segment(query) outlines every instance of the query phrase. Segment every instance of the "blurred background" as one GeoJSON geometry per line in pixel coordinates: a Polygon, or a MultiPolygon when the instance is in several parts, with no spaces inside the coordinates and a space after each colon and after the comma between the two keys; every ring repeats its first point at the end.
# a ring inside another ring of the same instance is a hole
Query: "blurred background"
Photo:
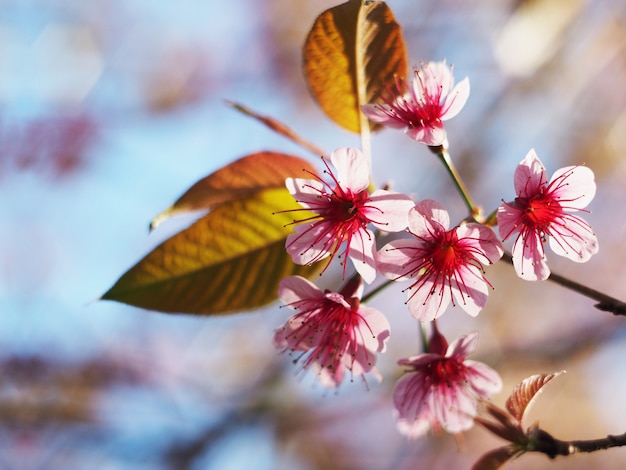
{"type": "MultiPolygon", "coordinates": [[[[395,361],[419,352],[418,328],[404,307],[403,285],[390,287],[370,303],[386,313],[392,326],[388,352],[378,359],[384,382],[349,380],[337,391],[324,390],[310,373],[301,378],[287,355],[279,355],[271,343],[273,332],[290,314],[274,305],[256,312],[212,318],[160,314],[98,299],[129,266],[190,221],[178,217],[148,235],[148,222],[197,180],[236,158],[261,150],[274,150],[309,157],[303,150],[225,105],[231,99],[286,123],[325,150],[360,145],[359,138],[333,125],[310,98],[301,71],[301,46],[315,17],[335,1],[231,0],[227,2],[122,0],[94,1],[0,0],[0,393],[0,469],[447,469],[467,469],[482,453],[505,443],[476,427],[457,440],[448,434],[408,441],[395,430],[390,391],[402,372],[395,361]]],[[[600,239],[600,253],[582,266],[548,255],[552,270],[626,301],[626,2],[622,0],[388,0],[404,30],[411,64],[444,58],[455,65],[456,78],[470,77],[472,92],[464,112],[447,124],[451,153],[472,194],[488,213],[513,195],[512,177],[516,165],[533,146],[550,173],[562,166],[585,163],[597,174],[598,190],[587,217],[600,239]]],[[[626,427],[626,374],[621,363],[626,346],[626,319],[593,309],[593,301],[549,283],[523,283],[503,262],[487,270],[495,289],[485,310],[475,319],[452,307],[440,320],[440,329],[450,340],[477,329],[482,339],[476,358],[496,368],[505,379],[504,391],[493,400],[500,405],[515,385],[530,374],[568,370],[546,388],[527,419],[562,439],[588,439],[623,433],[626,427]]],[[[438,161],[399,131],[384,130],[373,137],[374,173],[378,184],[391,183],[396,190],[443,201],[457,222],[467,214],[438,161]]],[[[507,469],[625,469],[626,448],[551,460],[542,455],[526,455],[507,469]]]]}

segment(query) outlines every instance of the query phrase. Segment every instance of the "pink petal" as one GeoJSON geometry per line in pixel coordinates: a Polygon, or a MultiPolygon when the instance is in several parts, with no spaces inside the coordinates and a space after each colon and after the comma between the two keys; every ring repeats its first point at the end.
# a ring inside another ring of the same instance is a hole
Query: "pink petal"
{"type": "Polygon", "coordinates": [[[456,358],[463,359],[471,354],[476,351],[478,344],[478,332],[473,332],[466,335],[462,336],[450,343],[446,352],[446,357],[452,357],[456,358]]]}
{"type": "Polygon", "coordinates": [[[300,300],[307,299],[320,299],[324,297],[324,294],[316,285],[304,278],[299,276],[290,276],[280,280],[278,295],[281,301],[287,305],[300,300]]]}
{"type": "Polygon", "coordinates": [[[305,223],[295,226],[294,232],[287,237],[286,244],[286,250],[296,264],[306,265],[327,257],[330,255],[330,248],[334,241],[332,231],[328,229],[328,224],[323,221],[319,221],[313,226],[305,223]]]}
{"type": "Polygon", "coordinates": [[[313,362],[311,365],[312,370],[315,372],[318,377],[318,379],[323,386],[329,388],[335,388],[342,382],[345,372],[345,368],[339,365],[331,368],[327,366],[323,367],[317,362],[313,362]]]}
{"type": "Polygon", "coordinates": [[[514,185],[517,196],[527,197],[536,194],[541,186],[547,184],[547,177],[545,168],[539,159],[534,149],[531,149],[517,167],[514,176],[514,185]]]}
{"type": "Polygon", "coordinates": [[[504,203],[498,207],[497,214],[498,231],[501,238],[505,240],[518,231],[519,231],[519,226],[523,220],[523,211],[510,204],[504,203]]]}
{"type": "Polygon", "coordinates": [[[393,401],[399,417],[411,421],[421,415],[429,400],[430,387],[426,385],[422,372],[410,372],[402,376],[395,385],[393,393],[393,401]]]}
{"type": "Polygon", "coordinates": [[[502,380],[499,374],[490,367],[483,363],[471,360],[467,360],[463,363],[468,369],[468,383],[476,394],[481,397],[487,398],[501,391],[502,389],[502,380]]]}
{"type": "Polygon", "coordinates": [[[590,226],[583,220],[574,216],[569,216],[567,220],[567,230],[553,231],[549,240],[549,244],[553,252],[558,255],[580,263],[587,262],[599,249],[598,241],[590,226]]]}
{"type": "Polygon", "coordinates": [[[363,317],[364,321],[360,327],[359,331],[363,339],[363,345],[370,351],[383,353],[386,349],[386,344],[390,335],[390,325],[385,315],[375,308],[361,305],[358,312],[363,317]]]}
{"type": "Polygon", "coordinates": [[[451,88],[453,83],[453,75],[451,69],[446,64],[444,60],[437,62],[430,62],[423,66],[421,70],[416,70],[413,82],[413,90],[416,97],[420,98],[425,94],[432,97],[442,96],[446,96],[451,88]]]}
{"type": "Polygon", "coordinates": [[[432,292],[433,284],[432,280],[426,280],[423,285],[415,286],[410,287],[407,291],[408,298],[407,302],[408,308],[413,317],[421,321],[431,321],[443,314],[449,304],[451,299],[451,292],[446,288],[432,292]]]}
{"type": "Polygon", "coordinates": [[[544,252],[542,239],[536,232],[530,232],[525,237],[519,236],[514,244],[512,253],[514,266],[517,274],[521,279],[532,281],[547,279],[550,273],[546,260],[544,252]]]}
{"type": "Polygon", "coordinates": [[[320,204],[320,195],[323,191],[324,187],[322,183],[315,180],[299,178],[286,178],[285,183],[286,187],[292,196],[304,207],[310,209],[318,208],[320,204]]]}
{"type": "Polygon", "coordinates": [[[349,256],[356,270],[362,277],[365,282],[369,284],[375,279],[376,275],[375,246],[375,238],[373,233],[365,229],[360,229],[352,235],[349,246],[349,256]]]}
{"type": "Polygon", "coordinates": [[[473,418],[476,414],[477,406],[476,400],[471,396],[459,385],[452,385],[451,389],[446,386],[440,387],[438,391],[433,394],[433,411],[437,420],[445,430],[451,433],[457,433],[468,429],[473,426],[473,418]]]}
{"type": "Polygon", "coordinates": [[[330,159],[337,171],[336,177],[341,188],[345,190],[350,190],[355,193],[363,191],[367,189],[369,185],[370,170],[367,158],[362,154],[360,150],[353,148],[341,148],[332,152],[330,159]]]}
{"type": "Polygon", "coordinates": [[[445,230],[449,227],[450,221],[448,213],[440,203],[434,200],[426,199],[417,203],[413,209],[409,213],[409,227],[411,232],[418,236],[429,236],[434,231],[445,230]]]}
{"type": "Polygon", "coordinates": [[[388,107],[381,105],[375,105],[370,104],[362,106],[362,112],[372,121],[383,125],[388,127],[397,128],[405,128],[408,124],[403,120],[398,119],[389,114],[391,111],[387,112],[383,109],[388,109],[388,107]]]}
{"type": "Polygon", "coordinates": [[[594,197],[596,192],[596,185],[593,171],[584,166],[570,167],[558,169],[552,176],[551,182],[563,177],[565,184],[561,184],[553,193],[555,198],[568,208],[579,209],[585,208],[591,201],[594,197]]]}
{"type": "Polygon", "coordinates": [[[408,225],[408,214],[414,203],[408,196],[395,192],[383,190],[378,190],[370,195],[370,200],[367,204],[368,209],[365,213],[375,227],[388,232],[397,232],[405,229],[408,225]]]}
{"type": "Polygon", "coordinates": [[[463,239],[463,246],[474,248],[473,255],[480,263],[487,265],[495,262],[501,258],[504,252],[500,242],[491,228],[475,223],[468,223],[457,227],[457,235],[459,239],[463,239]]]}
{"type": "Polygon", "coordinates": [[[436,146],[443,145],[446,140],[447,136],[446,132],[442,124],[435,126],[430,126],[408,127],[405,131],[406,135],[418,142],[430,146],[436,146]]]}
{"type": "Polygon", "coordinates": [[[388,278],[396,280],[405,280],[412,277],[406,273],[411,270],[407,268],[413,261],[413,260],[421,251],[414,239],[399,239],[391,242],[386,245],[377,253],[376,258],[377,265],[379,272],[388,278]]]}
{"type": "Polygon", "coordinates": [[[463,308],[470,316],[477,316],[487,303],[489,286],[483,278],[481,270],[477,267],[472,265],[466,265],[459,268],[458,275],[459,281],[461,288],[453,281],[451,287],[455,302],[463,308]]]}
{"type": "Polygon", "coordinates": [[[413,421],[400,418],[397,422],[397,429],[401,434],[406,436],[410,439],[415,439],[424,435],[428,432],[431,427],[431,419],[429,411],[424,411],[421,417],[413,421]]]}
{"type": "Polygon", "coordinates": [[[451,93],[447,95],[442,107],[442,114],[440,118],[443,121],[449,120],[457,115],[465,105],[469,97],[470,91],[470,86],[469,79],[466,77],[454,87],[451,93]]]}

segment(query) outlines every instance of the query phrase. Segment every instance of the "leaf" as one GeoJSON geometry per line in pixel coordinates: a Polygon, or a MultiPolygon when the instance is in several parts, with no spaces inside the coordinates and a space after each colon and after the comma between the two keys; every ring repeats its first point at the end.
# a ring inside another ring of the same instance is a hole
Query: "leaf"
{"type": "MultiPolygon", "coordinates": [[[[339,125],[353,132],[360,132],[362,119],[367,122],[361,112],[361,106],[376,101],[384,91],[386,83],[391,81],[395,75],[405,77],[407,67],[406,50],[400,26],[396,22],[392,12],[384,2],[369,2],[365,3],[360,0],[352,0],[324,11],[315,21],[306,39],[304,46],[304,70],[310,89],[318,103],[326,114],[339,125]]],[[[380,126],[369,123],[373,129],[380,126]]]]}
{"type": "Polygon", "coordinates": [[[122,276],[101,298],[107,300],[114,300],[147,309],[173,313],[220,314],[253,309],[269,303],[276,299],[280,279],[290,275],[312,276],[320,270],[317,266],[296,266],[285,250],[285,239],[291,231],[292,214],[283,211],[300,207],[285,188],[263,190],[242,198],[230,197],[216,206],[214,210],[186,229],[163,242],[122,276]]]}
{"type": "Polygon", "coordinates": [[[552,380],[566,371],[561,371],[549,374],[539,374],[528,377],[518,384],[506,401],[505,406],[509,413],[521,424],[525,411],[544,386],[552,380]]]}
{"type": "Polygon", "coordinates": [[[512,458],[521,451],[516,450],[513,446],[504,446],[490,451],[485,454],[472,466],[472,470],[496,470],[501,468],[512,458]]]}
{"type": "Polygon", "coordinates": [[[151,231],[166,219],[175,214],[197,210],[211,210],[224,203],[233,200],[247,198],[264,189],[284,187],[286,177],[303,176],[306,171],[316,174],[314,168],[306,161],[297,157],[275,152],[265,151],[243,157],[222,168],[197,182],[189,189],[169,208],[155,217],[150,224],[151,231]]]}

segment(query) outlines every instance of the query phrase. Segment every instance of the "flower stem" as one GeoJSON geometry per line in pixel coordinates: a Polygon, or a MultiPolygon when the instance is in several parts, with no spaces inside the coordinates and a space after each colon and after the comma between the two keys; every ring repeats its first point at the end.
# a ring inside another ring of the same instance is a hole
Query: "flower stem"
{"type": "MultiPolygon", "coordinates": [[[[551,281],[599,302],[594,305],[597,309],[610,312],[616,315],[622,315],[626,316],[626,303],[593,289],[583,285],[552,272],[548,278],[551,281]]],[[[508,253],[505,252],[501,260],[513,265],[512,256],[508,253]]]]}
{"type": "Polygon", "coordinates": [[[480,214],[480,210],[474,203],[467,189],[453,163],[447,150],[443,144],[442,146],[429,147],[431,151],[437,155],[440,160],[444,165],[471,214],[474,219],[480,214]]]}

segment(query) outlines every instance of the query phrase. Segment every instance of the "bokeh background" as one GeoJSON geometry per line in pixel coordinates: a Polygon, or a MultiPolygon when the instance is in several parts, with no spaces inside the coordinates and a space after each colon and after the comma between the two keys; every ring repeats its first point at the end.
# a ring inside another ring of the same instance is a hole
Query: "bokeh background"
{"type": "MultiPolygon", "coordinates": [[[[378,362],[385,381],[347,382],[336,392],[322,389],[312,374],[301,377],[287,355],[279,355],[271,343],[272,333],[290,314],[274,305],[256,312],[212,318],[160,314],[97,299],[127,269],[159,243],[190,222],[184,218],[174,219],[148,235],[148,222],[200,178],[241,156],[267,148],[308,157],[305,151],[224,104],[228,98],[281,120],[324,149],[359,145],[359,138],[334,126],[310,98],[301,71],[301,46],[316,15],[339,2],[300,0],[158,1],[0,0],[0,469],[15,469],[466,469],[484,452],[504,443],[476,427],[457,440],[446,434],[408,441],[396,431],[391,410],[391,389],[402,372],[395,361],[420,351],[417,326],[406,310],[400,285],[388,289],[370,303],[387,313],[393,329],[388,351],[378,362]]],[[[553,270],[626,301],[626,6],[625,0],[388,0],[403,28],[412,64],[445,58],[455,65],[457,80],[469,75],[472,91],[466,109],[447,125],[452,155],[474,198],[489,212],[513,195],[512,176],[516,165],[533,146],[550,172],[562,166],[584,163],[595,171],[599,188],[588,218],[600,239],[600,253],[583,266],[549,256],[553,270]]],[[[487,271],[495,287],[487,307],[476,320],[453,308],[440,319],[440,328],[450,339],[477,329],[482,341],[476,358],[496,367],[505,380],[504,391],[493,400],[501,405],[516,383],[528,375],[565,369],[567,373],[548,386],[527,418],[562,439],[585,439],[623,433],[626,427],[626,373],[622,364],[626,343],[626,320],[595,310],[591,300],[548,283],[526,283],[516,278],[510,266],[500,263],[487,271]]],[[[447,205],[455,221],[467,215],[437,159],[398,131],[384,130],[373,137],[374,178],[418,198],[435,197],[447,205]]],[[[626,467],[626,448],[551,460],[542,455],[528,455],[508,466],[512,469],[617,469],[626,467]]]]}

